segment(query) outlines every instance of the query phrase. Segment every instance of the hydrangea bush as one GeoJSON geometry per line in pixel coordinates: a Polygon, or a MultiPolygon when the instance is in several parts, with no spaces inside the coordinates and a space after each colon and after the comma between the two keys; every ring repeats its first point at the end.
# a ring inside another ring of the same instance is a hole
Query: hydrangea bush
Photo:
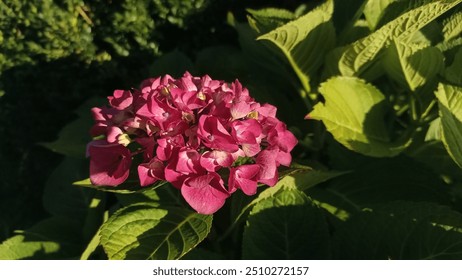
{"type": "Polygon", "coordinates": [[[95,123],[90,132],[97,139],[88,144],[88,154],[90,158],[90,178],[93,185],[114,186],[122,184],[129,177],[130,169],[135,161],[140,186],[148,186],[160,181],[167,181],[180,190],[182,195],[192,208],[203,214],[212,214],[222,207],[228,197],[238,189],[248,195],[255,195],[258,183],[274,186],[278,180],[278,166],[290,166],[292,157],[290,153],[297,143],[297,139],[276,116],[277,107],[256,102],[238,80],[230,84],[217,80],[212,80],[209,76],[195,77],[187,72],[180,79],[175,79],[168,75],[144,80],[139,89],[123,90],[115,90],[112,96],[108,97],[110,107],[94,107],[92,112],[95,123]]]}
{"type": "Polygon", "coordinates": [[[388,0],[324,0],[302,5],[294,11],[272,8],[248,11],[247,22],[240,22],[230,14],[227,22],[236,29],[241,48],[217,46],[197,52],[194,61],[177,51],[157,59],[147,75],[155,77],[142,82],[138,88],[116,90],[106,99],[87,104],[78,112],[82,117],[64,129],[57,141],[47,146],[68,155],[58,144],[75,143],[76,136],[92,134],[82,142],[79,159],[67,157],[51,176],[44,197],[44,204],[51,217],[3,242],[0,246],[0,258],[159,259],[462,259],[462,106],[462,27],[461,0],[392,1],[388,0]],[[93,115],[93,127],[89,118],[90,108],[93,115]]]}

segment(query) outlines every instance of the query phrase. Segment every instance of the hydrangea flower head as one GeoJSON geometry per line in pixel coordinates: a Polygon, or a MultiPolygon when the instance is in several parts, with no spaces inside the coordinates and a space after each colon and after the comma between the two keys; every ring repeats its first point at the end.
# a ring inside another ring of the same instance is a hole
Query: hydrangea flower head
{"type": "Polygon", "coordinates": [[[93,108],[92,112],[95,123],[89,132],[100,140],[89,142],[87,151],[90,158],[90,179],[93,185],[117,186],[123,183],[130,175],[138,177],[140,186],[148,186],[160,181],[167,181],[179,189],[186,202],[199,213],[211,214],[220,209],[231,194],[239,189],[247,195],[255,195],[259,183],[274,186],[278,179],[278,166],[290,166],[292,158],[290,153],[297,143],[297,139],[276,116],[276,107],[256,102],[238,80],[230,84],[212,79],[208,76],[196,77],[187,72],[181,78],[175,79],[169,75],[144,80],[138,89],[124,90],[115,90],[112,96],[108,97],[108,107],[93,108]],[[141,162],[136,166],[132,166],[133,162],[141,162]]]}

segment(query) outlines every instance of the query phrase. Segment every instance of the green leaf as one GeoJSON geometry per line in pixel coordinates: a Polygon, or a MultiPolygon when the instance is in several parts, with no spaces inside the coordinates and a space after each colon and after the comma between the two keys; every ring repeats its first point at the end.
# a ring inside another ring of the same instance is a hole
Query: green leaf
{"type": "Polygon", "coordinates": [[[260,201],[254,206],[250,214],[244,231],[242,247],[243,249],[243,259],[328,259],[330,256],[330,250],[328,226],[322,211],[315,206],[304,193],[296,189],[283,187],[277,194],[260,201]]]}
{"type": "Polygon", "coordinates": [[[314,110],[309,115],[310,118],[323,121],[327,129],[334,137],[339,142],[347,148],[365,155],[377,157],[385,157],[394,156],[400,153],[406,147],[406,143],[402,141],[395,142],[391,142],[390,138],[386,129],[384,119],[386,112],[386,101],[384,96],[378,89],[362,80],[354,77],[335,77],[320,85],[319,91],[325,99],[325,103],[319,103],[314,106],[314,110]]]}
{"type": "Polygon", "coordinates": [[[462,63],[462,48],[459,48],[455,55],[455,56],[451,65],[446,68],[444,72],[444,77],[450,82],[459,86],[462,86],[462,77],[461,73],[462,63]]]}
{"type": "Polygon", "coordinates": [[[404,40],[417,31],[434,20],[438,17],[457,5],[462,2],[462,0],[455,0],[453,1],[443,0],[431,2],[409,11],[388,23],[375,32],[368,36],[351,44],[345,51],[341,57],[339,63],[339,69],[342,74],[346,76],[359,76],[374,62],[376,57],[383,48],[387,46],[395,39],[404,40]]]}
{"type": "Polygon", "coordinates": [[[248,9],[246,10],[250,15],[247,17],[250,25],[253,29],[259,33],[266,33],[286,23],[291,20],[295,19],[295,14],[292,12],[284,9],[270,8],[266,8],[258,10],[248,9]]]}
{"type": "Polygon", "coordinates": [[[84,159],[85,157],[86,146],[91,140],[89,131],[93,122],[90,111],[91,108],[103,104],[103,100],[100,98],[91,98],[76,110],[78,118],[66,125],[60,132],[56,141],[48,143],[42,143],[40,144],[55,152],[71,157],[84,159]]]}
{"type": "Polygon", "coordinates": [[[462,32],[462,11],[458,11],[460,12],[455,13],[443,21],[443,33],[444,39],[445,41],[449,41],[453,39],[456,39],[462,32]]]}
{"type": "Polygon", "coordinates": [[[428,203],[396,202],[374,207],[374,210],[367,209],[349,220],[335,232],[333,240],[334,254],[335,259],[442,259],[462,259],[462,215],[458,212],[453,211],[446,207],[428,203]]]}
{"type": "Polygon", "coordinates": [[[259,37],[258,40],[268,40],[275,44],[284,54],[300,80],[302,85],[306,92],[310,92],[310,75],[314,75],[323,62],[326,54],[335,45],[335,31],[331,20],[333,11],[333,2],[330,0],[319,7],[303,16],[259,37]],[[321,39],[323,44],[318,44],[321,39]]]}
{"type": "Polygon", "coordinates": [[[344,219],[366,207],[372,207],[376,204],[389,202],[398,200],[417,201],[415,202],[425,201],[434,203],[450,205],[451,201],[449,190],[440,177],[429,168],[407,156],[401,155],[399,157],[375,159],[355,168],[355,170],[338,178],[334,178],[324,185],[309,189],[306,193],[321,206],[339,218],[344,219]]]}
{"type": "Polygon", "coordinates": [[[212,215],[202,215],[183,208],[168,208],[162,209],[150,204],[136,204],[121,209],[112,215],[109,219],[103,226],[101,230],[101,243],[110,260],[111,259],[179,259],[202,241],[207,236],[211,229],[212,215]]]}
{"type": "Polygon", "coordinates": [[[364,9],[364,15],[369,26],[371,30],[375,30],[379,23],[381,18],[383,15],[387,7],[392,3],[397,1],[399,0],[373,0],[371,1],[367,1],[367,3],[364,9]]]}
{"type": "Polygon", "coordinates": [[[88,165],[86,161],[78,159],[67,157],[57,167],[51,174],[47,181],[44,191],[43,198],[43,203],[45,208],[50,214],[76,220],[82,223],[88,212],[91,199],[95,196],[96,190],[85,188],[79,188],[72,185],[72,182],[88,172],[88,165]]]}
{"type": "Polygon", "coordinates": [[[0,246],[0,260],[38,259],[67,259],[74,258],[79,255],[81,248],[81,241],[80,226],[67,218],[53,217],[38,223],[28,230],[22,231],[17,231],[14,236],[4,241],[0,246]]]}
{"type": "Polygon", "coordinates": [[[121,194],[130,194],[138,192],[143,192],[148,190],[155,189],[169,183],[166,181],[159,181],[150,186],[146,187],[140,187],[139,180],[135,179],[129,179],[120,185],[112,187],[108,186],[96,186],[92,184],[90,178],[89,178],[78,181],[76,181],[72,184],[79,187],[91,188],[96,190],[121,194]]]}
{"type": "Polygon", "coordinates": [[[390,77],[396,81],[409,88],[410,90],[415,91],[430,81],[434,79],[439,72],[444,68],[444,57],[440,50],[435,47],[427,46],[420,44],[414,44],[395,39],[391,45],[386,51],[385,56],[383,60],[384,68],[390,77]]]}
{"type": "Polygon", "coordinates": [[[436,93],[439,103],[439,109],[443,131],[442,138],[444,144],[448,152],[456,163],[462,168],[462,141],[461,143],[462,135],[462,88],[444,84],[440,84],[436,93]]]}
{"type": "Polygon", "coordinates": [[[239,214],[236,216],[235,223],[239,222],[240,220],[250,209],[263,200],[267,199],[276,195],[283,190],[288,189],[298,189],[304,191],[319,184],[341,175],[346,174],[346,172],[331,171],[327,171],[315,170],[308,167],[304,167],[304,168],[292,170],[282,178],[281,178],[275,186],[268,188],[261,192],[258,196],[241,208],[239,214]]]}

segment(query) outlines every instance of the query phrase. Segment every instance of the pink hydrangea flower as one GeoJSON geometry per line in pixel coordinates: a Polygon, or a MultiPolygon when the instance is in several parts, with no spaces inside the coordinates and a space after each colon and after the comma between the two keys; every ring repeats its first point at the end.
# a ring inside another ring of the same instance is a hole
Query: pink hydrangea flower
{"type": "Polygon", "coordinates": [[[138,89],[124,90],[116,90],[108,97],[109,107],[93,108],[92,112],[95,123],[91,130],[91,135],[95,137],[103,136],[105,140],[95,140],[88,144],[88,152],[90,159],[90,178],[93,184],[98,185],[114,186],[123,184],[130,174],[137,176],[141,187],[149,186],[159,181],[167,181],[179,189],[186,202],[199,213],[211,214],[219,210],[231,194],[239,190],[250,196],[257,193],[259,183],[274,186],[278,179],[278,169],[280,165],[289,166],[292,160],[291,152],[298,140],[276,116],[277,108],[271,105],[258,103],[250,95],[248,90],[237,80],[230,84],[212,79],[208,76],[196,77],[187,72],[181,78],[176,79],[168,75],[144,80],[138,89]],[[131,166],[134,158],[139,165],[131,166]]]}

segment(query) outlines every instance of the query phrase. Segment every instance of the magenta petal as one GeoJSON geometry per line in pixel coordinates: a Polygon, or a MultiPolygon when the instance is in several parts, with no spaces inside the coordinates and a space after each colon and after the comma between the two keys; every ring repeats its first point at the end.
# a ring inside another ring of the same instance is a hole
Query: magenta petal
{"type": "Polygon", "coordinates": [[[88,152],[90,157],[90,179],[93,185],[115,186],[124,182],[129,177],[129,170],[131,163],[131,155],[129,150],[121,144],[110,144],[103,140],[98,141],[94,141],[89,144],[88,152]]]}
{"type": "Polygon", "coordinates": [[[239,188],[247,195],[254,195],[257,191],[257,176],[260,171],[260,166],[256,164],[251,164],[249,165],[242,165],[235,168],[230,169],[230,175],[228,183],[231,192],[235,191],[235,189],[239,188]]]}
{"type": "Polygon", "coordinates": [[[262,151],[258,155],[256,159],[256,163],[261,167],[260,171],[258,175],[258,181],[267,185],[272,186],[276,184],[278,177],[277,167],[277,163],[278,149],[269,150],[271,149],[267,149],[262,151]]]}
{"type": "Polygon", "coordinates": [[[215,173],[211,173],[209,174],[195,177],[191,177],[185,180],[181,190],[182,195],[190,206],[200,214],[212,214],[219,210],[224,205],[225,201],[229,196],[229,194],[223,186],[223,182],[219,175],[215,173]]]}
{"type": "Polygon", "coordinates": [[[113,94],[113,96],[109,96],[108,99],[111,106],[119,110],[123,110],[130,106],[131,105],[133,101],[133,97],[130,91],[126,90],[115,90],[113,94]]]}
{"type": "Polygon", "coordinates": [[[200,172],[201,170],[200,164],[199,159],[200,161],[200,156],[198,152],[196,150],[185,148],[181,148],[178,154],[178,160],[176,166],[176,171],[177,171],[184,174],[195,174],[200,172]]]}
{"type": "Polygon", "coordinates": [[[213,151],[208,151],[202,154],[200,159],[200,163],[202,167],[206,169],[208,171],[214,172],[221,168],[222,167],[229,167],[233,164],[234,160],[233,156],[229,153],[223,151],[215,150],[213,151]]]}
{"type": "Polygon", "coordinates": [[[203,141],[204,145],[212,149],[216,149],[225,151],[230,152],[236,152],[239,148],[232,136],[228,132],[219,119],[213,116],[202,115],[199,119],[199,124],[197,134],[203,141]]]}
{"type": "Polygon", "coordinates": [[[150,185],[154,183],[159,180],[164,180],[165,177],[164,172],[164,166],[162,162],[156,158],[154,158],[148,163],[143,163],[138,166],[138,173],[140,181],[141,186],[145,186],[150,185]]]}

